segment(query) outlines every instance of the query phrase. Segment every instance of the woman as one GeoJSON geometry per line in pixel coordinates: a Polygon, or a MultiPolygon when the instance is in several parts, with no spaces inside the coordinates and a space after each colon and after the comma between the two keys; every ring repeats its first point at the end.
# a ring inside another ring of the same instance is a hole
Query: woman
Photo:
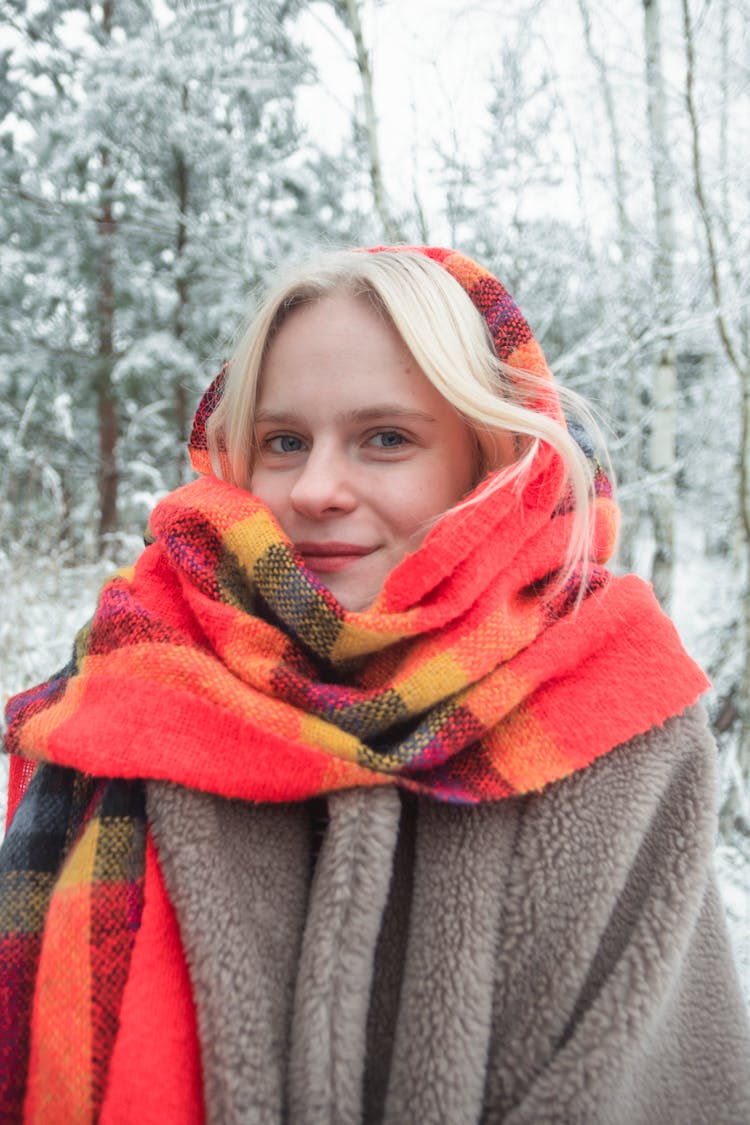
{"type": "Polygon", "coordinates": [[[201,479],[168,496],[152,513],[149,545],[134,567],[111,579],[66,671],[8,705],[8,744],[16,762],[41,761],[12,821],[3,853],[4,1109],[8,1121],[465,1122],[717,1123],[750,1120],[749,1036],[711,873],[714,751],[696,700],[707,685],[643,583],[607,572],[618,519],[608,483],[578,424],[567,425],[540,350],[514,303],[489,272],[455,252],[420,247],[330,255],[273,290],[197,412],[190,450],[201,479]]]}

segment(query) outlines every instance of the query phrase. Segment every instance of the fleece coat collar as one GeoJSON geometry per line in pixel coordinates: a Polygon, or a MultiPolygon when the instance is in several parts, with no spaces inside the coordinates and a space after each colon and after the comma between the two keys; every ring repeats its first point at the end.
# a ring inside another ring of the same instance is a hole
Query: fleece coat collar
{"type": "Polygon", "coordinates": [[[687,1120],[729,1125],[750,1118],[750,1040],[710,869],[714,816],[704,797],[712,787],[713,751],[701,714],[691,713],[620,748],[591,768],[540,795],[467,811],[382,791],[339,794],[330,799],[331,822],[313,874],[304,861],[309,852],[310,819],[301,807],[254,807],[155,783],[148,785],[149,810],[169,892],[175,904],[196,998],[209,1122],[317,1125],[419,1121],[421,1125],[504,1121],[513,1125],[570,1122],[613,1125],[683,1125],[687,1120]]]}

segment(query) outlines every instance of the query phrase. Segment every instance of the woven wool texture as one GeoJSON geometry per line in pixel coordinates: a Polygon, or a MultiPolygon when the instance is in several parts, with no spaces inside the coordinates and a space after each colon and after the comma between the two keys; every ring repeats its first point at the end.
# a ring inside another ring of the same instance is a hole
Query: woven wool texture
{"type": "Polygon", "coordinates": [[[142,910],[145,848],[145,811],[142,786],[137,782],[95,780],[70,770],[47,765],[37,771],[10,827],[0,855],[0,1115],[3,1121],[20,1120],[26,1101],[25,1121],[46,1123],[95,1120],[103,1098],[109,1059],[117,1031],[119,1008],[142,910]]]}
{"type": "MultiPolygon", "coordinates": [[[[0,1118],[53,1122],[96,1119],[106,1099],[110,1060],[123,1090],[136,1040],[114,1047],[120,1009],[139,1012],[158,991],[158,957],[139,956],[137,974],[130,964],[133,942],[149,900],[145,817],[140,779],[164,778],[188,787],[255,801],[297,801],[355,786],[396,785],[445,801],[476,805],[543,788],[691,705],[707,685],[646,585],[634,577],[614,578],[606,568],[618,517],[608,482],[581,433],[573,434],[593,461],[593,558],[579,607],[580,574],[549,599],[549,578],[563,566],[573,513],[561,462],[541,444],[522,489],[501,489],[441,518],[417,551],[392,571],[372,608],[349,614],[301,561],[269,511],[257,498],[212,476],[204,428],[223,387],[223,372],[209,389],[196,415],[190,451],[201,478],[165,498],[151,515],[150,543],[136,563],[105,583],[92,622],[76,637],[73,658],[63,673],[9,701],[7,748],[25,762],[42,762],[13,818],[0,865],[0,964],[6,1001],[0,1014],[0,1118]],[[69,1100],[50,1100],[49,1090],[68,1089],[69,1100]]],[[[458,279],[485,317],[501,359],[548,379],[538,407],[562,419],[544,358],[524,319],[501,285],[485,270],[452,251],[426,250],[458,279]]],[[[174,985],[179,1023],[191,1007],[186,976],[174,985]]],[[[169,909],[152,858],[151,899],[168,919],[169,909]]],[[[24,787],[30,773],[24,764],[12,772],[24,787]]],[[[163,929],[154,922],[155,949],[163,929]]]]}
{"type": "MultiPolygon", "coordinates": [[[[93,623],[77,638],[75,670],[10,702],[7,739],[11,750],[101,775],[163,777],[191,786],[255,800],[297,800],[350,786],[395,783],[449,800],[473,803],[532,790],[564,776],[693,700],[704,685],[646,587],[636,580],[609,581],[596,570],[594,590],[575,614],[549,619],[549,606],[529,594],[529,584],[550,571],[549,537],[537,529],[518,558],[522,532],[533,529],[540,507],[520,513],[510,535],[493,534],[493,517],[508,526],[505,496],[460,514],[458,534],[437,547],[454,560],[453,574],[441,582],[439,598],[429,589],[417,605],[395,611],[387,609],[389,599],[402,601],[405,592],[394,571],[374,609],[348,615],[297,559],[266,508],[253,497],[212,478],[184,487],[157,507],[150,526],[156,538],[135,567],[106,584],[93,623]],[[583,716],[589,733],[583,749],[577,736],[583,716]]],[[[429,581],[430,542],[421,551],[420,584],[429,581]]]]}
{"type": "MultiPolygon", "coordinates": [[[[551,603],[538,592],[563,564],[572,515],[561,459],[541,443],[523,490],[501,489],[441,519],[419,549],[392,572],[374,606],[363,613],[347,613],[299,559],[263,503],[211,475],[204,426],[220,395],[222,375],[199,406],[191,444],[196,466],[208,475],[165,498],[151,515],[151,543],[135,566],[106,583],[93,622],[77,638],[73,665],[65,674],[12,700],[8,708],[8,746],[15,753],[109,776],[166,778],[195,787],[255,800],[297,800],[352,786],[396,784],[446,800],[473,803],[540,789],[692,703],[705,685],[646,586],[635,578],[615,579],[603,568],[614,542],[617,513],[604,472],[594,463],[594,561],[578,613],[571,613],[578,590],[576,579],[551,603]],[[583,749],[577,734],[584,721],[589,732],[583,749]]],[[[452,251],[428,250],[465,288],[489,325],[499,355],[510,364],[545,376],[551,393],[540,397],[539,408],[562,418],[543,356],[527,324],[503,287],[486,270],[452,251]]]]}

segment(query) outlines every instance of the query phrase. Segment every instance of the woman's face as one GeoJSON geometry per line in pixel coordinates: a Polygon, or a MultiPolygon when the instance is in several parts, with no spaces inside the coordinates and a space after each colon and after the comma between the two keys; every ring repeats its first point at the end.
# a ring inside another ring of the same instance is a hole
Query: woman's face
{"type": "Polygon", "coordinates": [[[361,611],[373,603],[389,572],[410,552],[417,548],[436,518],[461,499],[473,487],[476,462],[474,437],[460,416],[426,378],[394,328],[365,299],[341,293],[303,304],[289,315],[271,345],[261,373],[255,421],[257,452],[251,477],[251,489],[268,506],[310,569],[324,582],[346,610],[361,611]]]}

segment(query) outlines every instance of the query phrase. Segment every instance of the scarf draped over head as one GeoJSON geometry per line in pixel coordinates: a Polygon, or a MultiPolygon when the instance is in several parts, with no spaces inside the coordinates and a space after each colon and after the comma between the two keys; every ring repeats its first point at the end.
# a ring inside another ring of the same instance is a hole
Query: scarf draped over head
{"type": "MultiPolygon", "coordinates": [[[[440,518],[418,549],[392,571],[371,609],[349,613],[305,566],[264,503],[216,477],[211,468],[205,426],[223,391],[222,371],[197,408],[190,453],[201,478],[167,496],[151,513],[150,543],[132,568],[119,572],[104,585],[92,622],[77,636],[73,661],[63,673],[10,701],[7,713],[9,750],[102,777],[159,778],[232,797],[263,801],[295,801],[353,786],[396,785],[443,800],[471,804],[539,790],[690,705],[707,685],[646,585],[635,577],[615,578],[604,566],[613,548],[618,518],[609,483],[582,434],[570,429],[592,461],[595,488],[591,503],[593,558],[582,592],[580,574],[550,598],[548,578],[563,569],[574,511],[562,459],[541,442],[522,488],[500,488],[440,518]]],[[[563,420],[544,357],[523,316],[499,282],[484,268],[451,250],[409,248],[428,255],[458,280],[485,319],[501,360],[545,379],[537,408],[563,420]]]]}

